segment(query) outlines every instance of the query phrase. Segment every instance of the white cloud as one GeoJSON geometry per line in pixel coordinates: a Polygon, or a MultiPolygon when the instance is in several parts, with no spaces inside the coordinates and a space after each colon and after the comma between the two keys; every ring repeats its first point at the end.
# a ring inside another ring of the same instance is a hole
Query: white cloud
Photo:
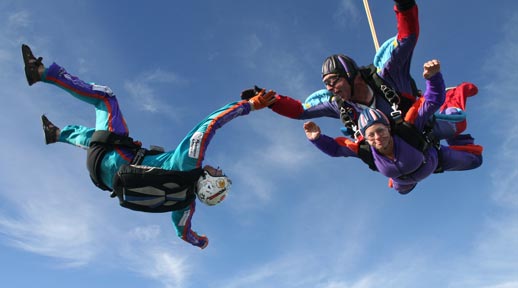
{"type": "MultiPolygon", "coordinates": [[[[88,199],[89,191],[85,189],[69,189],[74,186],[73,181],[63,181],[63,177],[67,179],[74,179],[75,175],[65,172],[61,169],[55,169],[47,174],[42,171],[38,174],[30,172],[38,169],[29,169],[25,168],[28,175],[39,175],[32,177],[31,182],[10,183],[11,191],[17,191],[15,195],[6,193],[1,196],[10,203],[9,210],[15,211],[16,217],[4,210],[0,215],[0,227],[8,243],[21,249],[54,258],[66,266],[80,266],[89,263],[99,251],[96,242],[97,238],[95,229],[102,220],[103,213],[95,208],[88,199]],[[43,178],[52,182],[44,182],[43,178]],[[60,183],[50,185],[44,183],[60,183]]],[[[15,182],[20,180],[16,177],[12,177],[15,182]]]]}
{"type": "Polygon", "coordinates": [[[180,120],[182,115],[178,108],[174,108],[162,99],[169,99],[163,95],[156,95],[157,86],[160,84],[185,84],[187,81],[177,76],[176,74],[159,69],[150,72],[143,73],[132,80],[125,81],[124,86],[132,100],[131,103],[135,103],[139,108],[139,110],[143,110],[147,112],[158,113],[166,115],[180,120]]]}
{"type": "Polygon", "coordinates": [[[252,59],[257,59],[257,53],[263,49],[263,43],[257,34],[253,33],[245,36],[243,40],[238,42],[239,44],[237,51],[238,55],[242,58],[242,62],[246,69],[253,69],[257,68],[257,63],[252,59]]]}
{"type": "Polygon", "coordinates": [[[490,121],[495,121],[498,125],[492,126],[496,138],[501,139],[499,143],[501,143],[497,150],[499,152],[494,156],[498,159],[499,166],[494,169],[492,175],[494,190],[493,195],[498,204],[509,207],[518,208],[518,198],[515,181],[518,175],[518,168],[515,167],[518,162],[517,150],[518,144],[518,128],[515,124],[518,120],[518,115],[515,108],[518,104],[516,100],[516,87],[515,83],[518,78],[518,72],[515,68],[518,64],[517,58],[518,44],[518,32],[511,28],[518,23],[518,13],[509,22],[508,26],[503,28],[507,33],[502,42],[495,45],[492,57],[488,58],[485,66],[485,71],[488,75],[492,75],[491,80],[487,86],[488,94],[498,96],[493,97],[488,100],[492,112],[490,121]]]}
{"type": "Polygon", "coordinates": [[[129,93],[129,94],[136,103],[139,103],[139,107],[143,110],[149,112],[157,112],[161,106],[157,97],[152,87],[148,84],[144,82],[128,81],[124,83],[124,87],[129,93]]]}
{"type": "Polygon", "coordinates": [[[186,243],[174,243],[170,241],[163,242],[164,235],[161,235],[160,227],[156,225],[138,227],[132,230],[124,237],[125,241],[121,241],[122,245],[119,255],[126,259],[126,263],[129,269],[134,271],[145,277],[152,279],[160,283],[165,287],[185,287],[185,282],[190,276],[192,270],[184,252],[186,243]]]}
{"type": "MultiPolygon", "coordinates": [[[[503,40],[495,45],[488,53],[490,56],[484,66],[484,73],[491,76],[490,81],[486,87],[488,95],[495,95],[482,104],[490,107],[480,111],[492,111],[487,116],[489,121],[495,121],[499,125],[491,125],[495,145],[492,157],[485,157],[493,164],[491,176],[491,195],[497,208],[494,213],[489,214],[480,232],[479,237],[475,240],[473,253],[457,268],[463,272],[459,278],[464,279],[464,283],[471,283],[470,287],[515,287],[517,282],[518,268],[518,199],[516,193],[516,179],[518,175],[517,163],[518,131],[515,124],[518,120],[515,108],[518,104],[515,96],[516,92],[515,84],[518,74],[514,68],[518,65],[518,55],[516,48],[518,40],[518,33],[515,29],[504,29],[506,34],[503,40]]],[[[514,27],[518,24],[518,13],[510,20],[507,28],[514,27]]],[[[466,287],[461,281],[459,287],[466,287]]]]}
{"type": "Polygon", "coordinates": [[[187,81],[174,73],[162,70],[163,69],[157,69],[148,73],[143,76],[144,82],[151,83],[162,83],[171,84],[186,83],[187,81]]]}
{"type": "Polygon", "coordinates": [[[16,29],[20,27],[27,27],[31,25],[31,23],[30,14],[26,11],[19,11],[9,15],[8,20],[8,25],[10,29],[16,29]]]}
{"type": "Polygon", "coordinates": [[[360,17],[360,12],[355,1],[349,0],[341,0],[338,7],[335,11],[333,15],[333,20],[341,26],[344,27],[350,23],[359,21],[360,17]]]}

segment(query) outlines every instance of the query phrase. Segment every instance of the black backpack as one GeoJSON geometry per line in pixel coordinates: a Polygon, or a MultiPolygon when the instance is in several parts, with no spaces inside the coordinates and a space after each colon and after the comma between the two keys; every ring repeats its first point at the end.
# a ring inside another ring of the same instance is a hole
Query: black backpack
{"type": "Polygon", "coordinates": [[[123,165],[115,175],[113,181],[113,190],[112,197],[118,197],[121,206],[132,210],[145,212],[158,213],[174,211],[184,208],[194,201],[196,197],[195,193],[196,183],[199,178],[203,173],[203,168],[198,168],[187,171],[177,171],[167,170],[155,167],[132,165],[123,165]]]}

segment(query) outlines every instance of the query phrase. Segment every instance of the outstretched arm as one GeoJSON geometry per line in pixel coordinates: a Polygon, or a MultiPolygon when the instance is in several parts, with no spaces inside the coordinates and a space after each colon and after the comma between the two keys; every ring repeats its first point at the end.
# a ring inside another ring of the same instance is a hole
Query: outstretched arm
{"type": "Polygon", "coordinates": [[[419,29],[418,8],[414,0],[396,0],[394,10],[396,14],[397,24],[397,35],[385,49],[381,49],[378,53],[382,53],[385,55],[378,55],[382,60],[375,58],[374,62],[378,70],[378,74],[385,80],[405,98],[409,99],[413,102],[415,99],[413,85],[413,81],[410,72],[411,63],[413,52],[418,40],[420,28],[419,29]]]}
{"type": "Polygon", "coordinates": [[[183,170],[188,170],[201,167],[204,159],[207,148],[217,130],[235,118],[241,116],[249,114],[252,108],[251,104],[247,101],[241,101],[228,104],[213,112],[194,127],[181,142],[175,153],[181,153],[181,157],[173,157],[181,160],[174,169],[183,170]]]}
{"type": "MultiPolygon", "coordinates": [[[[293,119],[311,119],[321,117],[326,117],[339,118],[339,109],[334,101],[330,101],[327,99],[323,100],[322,89],[313,93],[307,98],[305,103],[291,97],[277,94],[274,97],[269,103],[268,107],[270,108],[276,113],[282,116],[293,119]],[[310,97],[313,100],[310,106],[307,102],[310,97]]],[[[253,88],[244,90],[241,94],[241,99],[248,99],[257,93],[261,89],[256,86],[253,88]]]]}
{"type": "Polygon", "coordinates": [[[172,221],[178,236],[183,240],[195,246],[199,247],[203,249],[208,246],[209,239],[204,235],[199,235],[191,229],[191,220],[195,210],[196,201],[193,201],[190,205],[183,209],[172,212],[172,221]]]}
{"type": "Polygon", "coordinates": [[[394,12],[396,12],[397,24],[398,35],[397,36],[398,41],[399,41],[411,36],[414,37],[416,42],[419,35],[419,31],[418,10],[415,0],[395,0],[394,12]]]}
{"type": "Polygon", "coordinates": [[[440,73],[441,66],[439,61],[434,59],[426,62],[423,66],[423,76],[426,80],[426,90],[423,95],[424,101],[420,108],[419,107],[418,115],[414,123],[415,126],[420,130],[422,130],[425,124],[440,107],[444,103],[445,99],[445,84],[441,72],[440,73]]]}
{"type": "Polygon", "coordinates": [[[262,109],[268,105],[276,92],[271,91],[267,92],[263,90],[259,94],[248,100],[244,100],[237,102],[230,103],[213,112],[196,125],[186,136],[181,142],[175,151],[171,161],[170,169],[184,171],[202,167],[202,163],[204,159],[205,153],[211,141],[217,130],[235,118],[249,114],[252,111],[262,109]]]}
{"type": "Polygon", "coordinates": [[[322,134],[318,125],[311,121],[307,121],[303,126],[307,137],[317,148],[326,154],[332,157],[357,157],[357,144],[351,141],[344,137],[334,139],[326,135],[322,134]]]}

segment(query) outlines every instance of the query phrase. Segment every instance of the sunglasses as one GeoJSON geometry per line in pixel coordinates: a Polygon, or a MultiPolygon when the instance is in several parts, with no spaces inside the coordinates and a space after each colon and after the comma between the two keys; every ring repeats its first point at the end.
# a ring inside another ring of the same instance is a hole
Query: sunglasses
{"type": "Polygon", "coordinates": [[[340,75],[334,75],[336,76],[332,76],[323,81],[326,87],[334,87],[336,85],[340,78],[344,77],[340,75]]]}

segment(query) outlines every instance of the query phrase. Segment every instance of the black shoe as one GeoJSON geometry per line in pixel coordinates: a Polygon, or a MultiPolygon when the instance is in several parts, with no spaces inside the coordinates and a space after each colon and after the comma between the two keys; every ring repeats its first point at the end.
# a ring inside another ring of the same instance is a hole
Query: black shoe
{"type": "Polygon", "coordinates": [[[33,85],[35,83],[41,80],[41,77],[38,71],[39,66],[43,66],[42,61],[42,57],[36,58],[34,56],[29,46],[22,44],[22,54],[25,66],[25,72],[27,80],[29,85],[33,85]]]}
{"type": "Polygon", "coordinates": [[[57,140],[59,128],[52,123],[45,115],[42,115],[41,118],[42,119],[43,129],[45,137],[45,144],[49,144],[57,142],[57,140]]]}

